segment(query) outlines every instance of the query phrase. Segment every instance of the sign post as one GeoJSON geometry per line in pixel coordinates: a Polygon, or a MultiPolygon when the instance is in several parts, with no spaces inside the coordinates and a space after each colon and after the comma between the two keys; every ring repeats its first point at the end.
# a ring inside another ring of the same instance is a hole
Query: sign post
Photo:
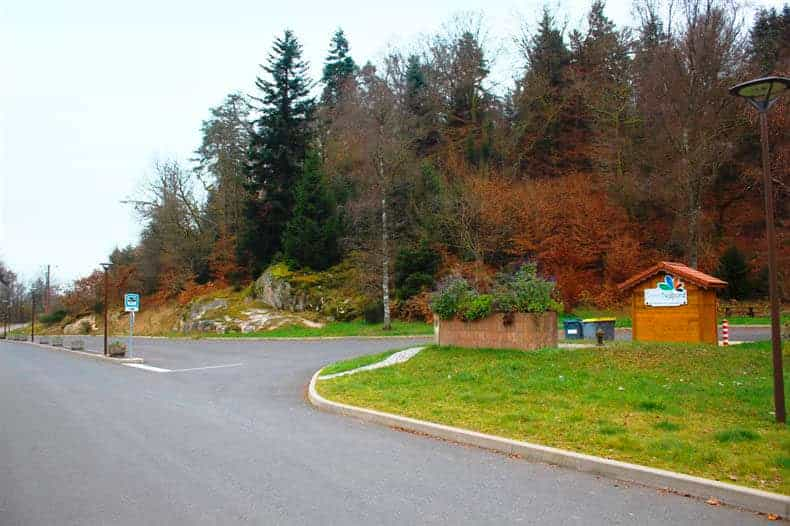
{"type": "Polygon", "coordinates": [[[129,313],[130,326],[128,346],[128,356],[132,357],[133,341],[133,335],[135,314],[138,310],[139,312],[140,302],[139,294],[133,293],[125,293],[124,300],[125,311],[129,313]]]}

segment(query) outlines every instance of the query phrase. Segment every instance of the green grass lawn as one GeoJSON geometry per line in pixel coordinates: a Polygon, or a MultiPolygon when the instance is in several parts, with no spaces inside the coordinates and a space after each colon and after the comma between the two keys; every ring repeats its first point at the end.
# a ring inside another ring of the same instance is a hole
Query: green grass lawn
{"type": "Polygon", "coordinates": [[[339,373],[352,370],[361,367],[379,362],[384,360],[400,350],[392,350],[370,355],[366,355],[338,362],[330,365],[321,370],[321,375],[327,375],[339,373]]]}
{"type": "MultiPolygon", "coordinates": [[[[701,476],[790,495],[790,434],[786,426],[773,423],[770,346],[768,342],[724,348],[702,345],[682,345],[617,343],[603,349],[551,350],[529,352],[430,347],[405,364],[319,382],[318,392],[333,400],[498,435],[701,476]]],[[[785,359],[790,358],[790,344],[784,344],[785,359]]]]}
{"type": "MultiPolygon", "coordinates": [[[[754,317],[742,316],[732,316],[727,318],[730,325],[760,325],[771,326],[771,320],[769,316],[758,316],[754,317]]],[[[780,319],[782,324],[790,323],[790,313],[782,313],[780,319]]],[[[720,325],[724,318],[723,316],[718,316],[718,322],[720,325]]]]}
{"type": "MultiPolygon", "coordinates": [[[[605,310],[588,307],[578,307],[571,312],[564,314],[558,318],[558,324],[562,328],[562,319],[572,317],[586,319],[584,318],[616,317],[615,327],[619,328],[628,328],[633,327],[629,309],[609,310],[605,310]]],[[[769,326],[771,322],[769,316],[758,316],[754,317],[742,316],[732,316],[727,318],[730,326],[745,325],[764,325],[769,326]]],[[[790,313],[784,311],[781,316],[781,324],[790,323],[790,313]]],[[[725,317],[719,315],[718,320],[719,325],[725,317]]]]}
{"type": "Polygon", "coordinates": [[[267,331],[244,333],[212,334],[211,337],[237,338],[252,337],[285,338],[332,337],[367,336],[394,336],[433,335],[433,324],[400,321],[394,320],[390,330],[384,331],[382,324],[369,324],[362,321],[340,322],[331,322],[320,328],[311,328],[300,326],[286,326],[267,331]]]}

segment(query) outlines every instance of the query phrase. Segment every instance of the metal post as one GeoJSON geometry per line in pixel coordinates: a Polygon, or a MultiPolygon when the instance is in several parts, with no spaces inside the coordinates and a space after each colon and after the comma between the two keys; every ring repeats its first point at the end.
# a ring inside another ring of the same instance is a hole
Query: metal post
{"type": "Polygon", "coordinates": [[[130,314],[130,330],[129,334],[128,353],[128,357],[132,357],[133,334],[134,322],[135,317],[135,313],[136,312],[132,311],[128,314],[130,314]]]}
{"type": "Polygon", "coordinates": [[[34,342],[35,332],[35,294],[33,291],[31,294],[31,342],[34,342]]]}
{"type": "Polygon", "coordinates": [[[775,227],[772,180],[770,174],[767,113],[767,109],[759,112],[761,132],[762,158],[765,199],[766,227],[768,250],[769,292],[771,307],[771,331],[774,377],[774,393],[776,421],[780,423],[786,423],[786,418],[781,341],[779,296],[777,274],[775,227]]]}
{"type": "Polygon", "coordinates": [[[50,266],[48,263],[47,267],[46,280],[46,287],[44,301],[44,312],[47,313],[49,312],[50,302],[50,266]]]}
{"type": "Polygon", "coordinates": [[[108,270],[106,267],[104,270],[104,355],[107,356],[108,354],[108,270]]]}

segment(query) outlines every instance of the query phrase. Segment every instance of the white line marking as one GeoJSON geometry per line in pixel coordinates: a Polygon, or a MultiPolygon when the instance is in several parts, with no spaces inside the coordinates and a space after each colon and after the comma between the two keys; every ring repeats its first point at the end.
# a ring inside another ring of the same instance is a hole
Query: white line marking
{"type": "Polygon", "coordinates": [[[234,363],[236,364],[231,364],[211,366],[191,368],[172,370],[167,371],[169,372],[180,372],[193,371],[213,369],[224,368],[236,367],[244,365],[243,363],[234,363]]]}
{"type": "Polygon", "coordinates": [[[168,373],[172,371],[169,369],[161,368],[147,365],[143,364],[122,364],[128,367],[131,367],[159,373],[168,373]]]}
{"type": "Polygon", "coordinates": [[[325,380],[333,378],[355,374],[360,372],[367,371],[404,363],[412,358],[426,347],[413,347],[395,353],[383,360],[375,363],[350,370],[318,377],[318,380],[325,380]]]}

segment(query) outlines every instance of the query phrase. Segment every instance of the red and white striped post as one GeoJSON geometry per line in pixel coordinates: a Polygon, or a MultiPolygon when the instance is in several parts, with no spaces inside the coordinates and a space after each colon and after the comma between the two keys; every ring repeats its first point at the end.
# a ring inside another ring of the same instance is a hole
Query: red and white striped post
{"type": "Polygon", "coordinates": [[[724,346],[728,346],[729,344],[729,324],[727,319],[722,320],[722,345],[724,346]]]}

